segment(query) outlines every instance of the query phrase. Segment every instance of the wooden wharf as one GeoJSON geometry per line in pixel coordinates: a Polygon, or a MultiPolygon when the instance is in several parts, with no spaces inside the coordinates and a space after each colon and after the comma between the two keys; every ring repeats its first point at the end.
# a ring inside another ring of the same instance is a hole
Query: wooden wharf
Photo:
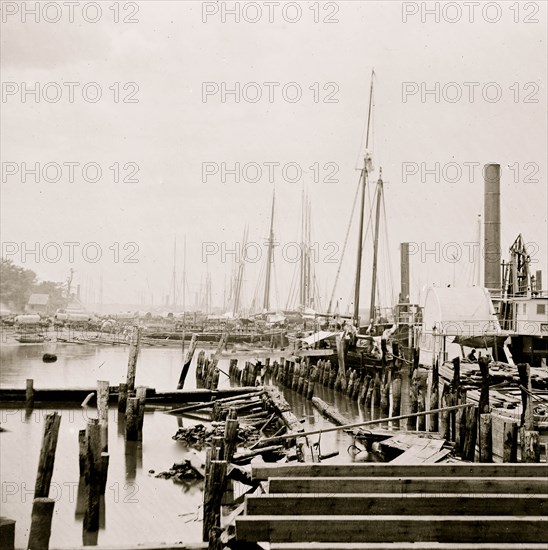
{"type": "Polygon", "coordinates": [[[361,463],[340,465],[317,464],[263,465],[252,468],[252,478],[266,482],[267,492],[262,495],[246,497],[244,514],[236,519],[236,541],[243,544],[256,543],[270,543],[271,550],[319,548],[392,549],[433,549],[442,550],[471,548],[482,550],[541,549],[548,543],[548,489],[547,466],[539,464],[500,464],[462,463],[407,465],[361,463]]]}

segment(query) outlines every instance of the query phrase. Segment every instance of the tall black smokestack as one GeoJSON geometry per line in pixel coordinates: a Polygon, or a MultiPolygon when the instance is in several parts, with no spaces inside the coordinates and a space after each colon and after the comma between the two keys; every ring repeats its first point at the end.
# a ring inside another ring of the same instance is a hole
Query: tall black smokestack
{"type": "Polygon", "coordinates": [[[410,282],[409,259],[409,243],[405,242],[400,244],[400,256],[401,278],[401,287],[399,302],[402,303],[410,303],[410,282]]]}
{"type": "Polygon", "coordinates": [[[493,293],[500,294],[501,290],[501,242],[500,193],[500,164],[486,164],[484,167],[484,286],[493,293]]]}

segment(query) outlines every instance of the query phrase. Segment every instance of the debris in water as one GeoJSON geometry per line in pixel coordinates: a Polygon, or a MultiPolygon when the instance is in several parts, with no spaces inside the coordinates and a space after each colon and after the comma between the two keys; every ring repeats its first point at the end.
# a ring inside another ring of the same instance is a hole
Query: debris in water
{"type": "MultiPolygon", "coordinates": [[[[155,475],[156,478],[167,479],[171,479],[176,482],[179,481],[183,482],[204,480],[204,476],[200,471],[191,464],[190,460],[183,460],[183,462],[173,464],[170,470],[159,473],[155,475]]],[[[154,473],[154,470],[150,470],[149,473],[154,473]]]]}

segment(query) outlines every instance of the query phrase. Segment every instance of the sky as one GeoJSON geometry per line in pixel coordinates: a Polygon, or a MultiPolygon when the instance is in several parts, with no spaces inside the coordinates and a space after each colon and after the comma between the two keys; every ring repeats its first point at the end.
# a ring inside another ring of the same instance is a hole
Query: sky
{"type": "MultiPolygon", "coordinates": [[[[2,2],[1,43],[1,255],[36,272],[41,280],[65,280],[71,268],[84,300],[97,303],[102,285],[104,303],[160,303],[171,293],[175,262],[177,303],[182,304],[183,270],[186,276],[185,306],[192,308],[210,276],[213,305],[226,308],[236,259],[245,226],[249,227],[248,263],[245,270],[244,303],[262,299],[272,198],[275,191],[273,308],[285,308],[292,288],[301,239],[301,204],[303,192],[310,198],[315,280],[324,310],[332,294],[344,311],[352,301],[357,245],[357,213],[348,229],[365,148],[365,132],[373,68],[373,101],[369,147],[375,169],[368,184],[367,225],[374,186],[382,166],[385,220],[382,224],[378,297],[387,305],[399,289],[399,242],[411,242],[411,299],[418,300],[425,285],[473,284],[479,214],[483,213],[483,164],[501,164],[502,257],[520,232],[524,237],[535,269],[547,270],[547,3],[479,2],[472,14],[464,3],[375,1],[303,2],[206,2],[202,1],[79,2],[72,13],[63,2],[41,3],[38,15],[30,13],[36,2],[2,2]]],[[[369,303],[372,250],[370,231],[364,247],[361,303],[369,303]]]]}

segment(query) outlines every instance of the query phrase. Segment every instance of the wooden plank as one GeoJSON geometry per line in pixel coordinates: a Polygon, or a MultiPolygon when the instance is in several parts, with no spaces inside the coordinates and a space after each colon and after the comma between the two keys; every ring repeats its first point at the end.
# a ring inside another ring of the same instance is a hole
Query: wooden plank
{"type": "Polygon", "coordinates": [[[453,452],[452,449],[443,449],[431,456],[427,459],[423,461],[423,464],[434,464],[440,461],[449,455],[449,454],[453,452]]]}
{"type": "Polygon", "coordinates": [[[530,515],[546,515],[548,510],[548,494],[535,495],[524,498],[512,494],[450,495],[431,494],[427,493],[417,494],[371,493],[367,494],[275,494],[246,497],[245,515],[306,515],[311,510],[320,515],[428,515],[434,510],[439,514],[452,515],[457,509],[460,515],[513,515],[517,516],[530,515]]]}
{"type": "Polygon", "coordinates": [[[404,464],[408,465],[413,464],[422,464],[430,458],[438,453],[443,445],[444,440],[426,440],[419,444],[414,445],[406,451],[390,462],[393,464],[404,464]]]}
{"type": "Polygon", "coordinates": [[[307,542],[303,543],[274,543],[269,546],[270,550],[546,550],[546,545],[542,543],[538,544],[534,543],[456,543],[422,542],[376,543],[342,543],[332,542],[328,543],[312,542],[307,542]]]}
{"type": "MultiPolygon", "coordinates": [[[[208,543],[169,543],[159,542],[157,543],[119,545],[107,545],[95,546],[94,550],[208,550],[208,543]]],[[[77,547],[62,547],[62,550],[82,550],[82,545],[77,547]]]]}
{"type": "Polygon", "coordinates": [[[364,477],[356,478],[342,477],[338,478],[332,477],[328,478],[300,477],[288,478],[269,478],[269,492],[290,494],[298,492],[307,493],[398,493],[435,493],[439,494],[458,493],[509,493],[527,495],[531,494],[548,493],[548,478],[543,479],[527,478],[486,478],[458,477],[449,478],[431,477],[406,477],[402,478],[382,477],[364,477]]]}
{"type": "Polygon", "coordinates": [[[254,479],[265,480],[271,477],[293,476],[298,477],[399,477],[404,476],[417,477],[421,476],[434,477],[467,477],[533,477],[546,478],[546,464],[491,464],[469,463],[457,463],[434,465],[396,465],[389,463],[382,464],[376,463],[359,463],[357,464],[298,464],[276,465],[260,465],[252,467],[252,475],[254,479]]]}
{"type": "Polygon", "coordinates": [[[260,542],[264,541],[281,542],[315,541],[320,542],[396,542],[417,541],[462,542],[523,542],[548,543],[548,518],[540,516],[527,517],[491,516],[472,517],[466,516],[363,516],[299,516],[297,522],[295,516],[247,516],[236,519],[236,538],[240,541],[260,542]]]}

